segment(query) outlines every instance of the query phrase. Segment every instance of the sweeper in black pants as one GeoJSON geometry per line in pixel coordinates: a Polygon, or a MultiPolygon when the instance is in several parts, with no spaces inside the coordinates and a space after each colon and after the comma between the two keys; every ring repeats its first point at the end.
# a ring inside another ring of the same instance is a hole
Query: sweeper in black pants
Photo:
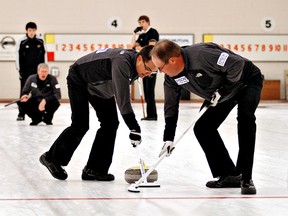
{"type": "Polygon", "coordinates": [[[108,173],[112,160],[116,135],[119,123],[117,112],[116,103],[123,118],[130,131],[129,137],[133,146],[141,144],[141,131],[133,110],[131,105],[130,90],[130,84],[139,77],[149,76],[152,72],[157,70],[151,59],[150,52],[153,46],[147,46],[138,53],[134,50],[118,49],[100,49],[79,59],[70,67],[67,79],[68,87],[68,91],[72,113],[71,117],[72,121],[71,125],[64,130],[52,145],[49,151],[43,154],[40,158],[40,162],[47,167],[53,177],[64,181],[68,176],[66,172],[62,167],[67,165],[71,159],[74,152],[89,129],[89,102],[95,111],[101,126],[97,131],[87,163],[83,170],[82,175],[82,180],[114,181],[114,175],[108,173]]]}
{"type": "Polygon", "coordinates": [[[249,60],[226,49],[214,43],[202,43],[184,47],[180,47],[175,43],[169,40],[162,40],[155,45],[151,53],[154,64],[158,67],[159,71],[165,73],[164,89],[165,101],[164,105],[165,113],[165,127],[163,139],[165,143],[160,154],[167,152],[169,156],[174,148],[173,142],[177,125],[179,109],[179,101],[182,88],[194,93],[199,96],[205,99],[203,106],[210,104],[210,106],[207,110],[196,122],[194,128],[195,135],[205,154],[213,176],[219,180],[207,181],[206,186],[210,188],[218,188],[241,187],[241,194],[256,194],[256,188],[252,179],[252,172],[254,156],[256,133],[256,121],[255,112],[259,103],[264,78],[259,68],[249,60]],[[218,130],[219,127],[237,104],[237,115],[238,129],[239,151],[236,165],[235,165],[228,152],[218,130]]]}

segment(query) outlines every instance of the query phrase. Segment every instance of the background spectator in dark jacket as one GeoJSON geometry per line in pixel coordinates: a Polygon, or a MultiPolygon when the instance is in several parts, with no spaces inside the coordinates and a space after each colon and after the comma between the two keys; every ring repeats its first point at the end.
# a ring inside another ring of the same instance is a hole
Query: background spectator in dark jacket
{"type": "Polygon", "coordinates": [[[36,125],[43,121],[48,125],[52,125],[53,115],[60,105],[59,100],[61,96],[60,86],[56,78],[48,73],[49,69],[48,65],[45,63],[41,63],[38,67],[37,74],[29,76],[23,88],[20,100],[18,104],[21,109],[32,119],[31,125],[36,125]],[[31,97],[28,95],[31,94],[31,97]]]}
{"type": "MultiPolygon", "coordinates": [[[[34,22],[30,22],[26,24],[26,34],[18,42],[16,48],[16,68],[19,72],[19,77],[21,85],[20,91],[20,95],[27,79],[31,75],[37,73],[37,66],[41,63],[45,63],[45,46],[44,41],[41,36],[36,35],[37,30],[37,26],[34,22]]],[[[19,106],[19,112],[17,120],[20,121],[25,119],[25,115],[23,110],[19,106]]]]}
{"type": "MultiPolygon", "coordinates": [[[[131,42],[131,46],[137,51],[141,50],[144,46],[149,45],[155,45],[155,44],[159,39],[159,35],[158,31],[150,26],[150,20],[148,16],[144,15],[143,15],[138,18],[138,20],[139,26],[135,29],[132,38],[131,42]],[[140,32],[140,33],[138,37],[136,41],[136,37],[138,33],[138,32],[140,32]]],[[[149,76],[147,76],[143,78],[143,85],[144,95],[147,106],[146,105],[146,110],[147,116],[145,116],[140,120],[157,120],[157,112],[155,98],[155,91],[156,79],[157,73],[153,73],[149,76]]]]}

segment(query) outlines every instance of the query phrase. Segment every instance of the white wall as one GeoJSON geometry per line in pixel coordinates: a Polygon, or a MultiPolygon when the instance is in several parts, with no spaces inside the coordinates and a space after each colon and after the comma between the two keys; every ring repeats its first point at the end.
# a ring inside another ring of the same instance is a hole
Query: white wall
{"type": "MultiPolygon", "coordinates": [[[[15,0],[10,0],[1,3],[0,24],[0,33],[25,33],[25,26],[27,22],[32,21],[36,22],[38,26],[38,33],[112,33],[107,26],[107,21],[110,17],[115,16],[120,17],[123,22],[122,28],[116,33],[130,33],[137,25],[137,20],[139,16],[144,14],[149,16],[151,20],[151,25],[161,33],[175,33],[179,34],[190,33],[194,34],[195,38],[195,42],[202,42],[202,34],[206,33],[241,34],[267,34],[261,26],[261,22],[264,17],[271,17],[275,20],[276,26],[270,34],[288,34],[288,14],[286,10],[288,4],[288,0],[241,0],[180,0],[176,1],[164,0],[84,0],[80,1],[70,0],[52,0],[48,1],[38,0],[27,0],[23,1],[15,0]]],[[[0,62],[0,99],[10,99],[18,97],[20,84],[14,62],[0,62]]],[[[287,62],[258,62],[255,64],[260,67],[266,79],[276,79],[281,80],[281,99],[285,99],[285,79],[284,70],[288,68],[287,62]]],[[[63,98],[67,98],[66,77],[67,72],[70,62],[55,62],[48,65],[52,66],[56,66],[60,68],[60,75],[58,79],[62,87],[62,92],[63,98]]],[[[157,99],[163,99],[163,92],[162,88],[163,74],[159,74],[156,89],[156,95],[157,99]]],[[[136,94],[136,99],[138,96],[138,88],[135,88],[136,94]]]]}

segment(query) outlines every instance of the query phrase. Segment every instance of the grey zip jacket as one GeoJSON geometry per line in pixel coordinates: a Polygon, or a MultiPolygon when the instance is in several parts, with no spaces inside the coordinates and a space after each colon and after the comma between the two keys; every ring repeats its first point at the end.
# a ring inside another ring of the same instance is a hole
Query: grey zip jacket
{"type": "Polygon", "coordinates": [[[115,97],[119,110],[125,122],[130,130],[135,130],[140,132],[140,128],[137,122],[131,103],[130,85],[138,76],[136,69],[136,61],[138,54],[135,50],[115,48],[115,49],[108,48],[104,49],[101,49],[84,56],[76,61],[71,67],[69,71],[69,75],[67,76],[68,84],[71,82],[77,85],[85,86],[91,95],[94,95],[106,99],[115,97]]]}
{"type": "Polygon", "coordinates": [[[109,49],[101,49],[95,52],[89,54],[77,60],[72,67],[76,68],[75,73],[69,73],[69,77],[74,81],[79,83],[82,85],[86,85],[88,90],[91,95],[95,95],[102,98],[107,99],[115,96],[121,115],[134,112],[131,105],[130,90],[130,85],[138,76],[136,69],[136,51],[117,48],[113,49],[107,48],[109,49]]]}
{"type": "Polygon", "coordinates": [[[25,94],[29,94],[30,91],[31,93],[33,98],[36,98],[39,102],[43,99],[44,99],[48,102],[50,102],[55,99],[60,100],[61,98],[61,93],[60,86],[56,78],[52,75],[48,74],[47,78],[43,81],[39,79],[37,74],[35,74],[29,76],[22,90],[21,96],[25,94]]]}
{"type": "Polygon", "coordinates": [[[166,129],[168,126],[170,135],[164,132],[164,141],[174,139],[176,125],[178,117],[178,110],[181,91],[181,87],[199,96],[208,101],[210,101],[214,92],[218,91],[221,96],[219,103],[229,100],[235,96],[238,91],[245,87],[245,84],[257,74],[261,73],[258,67],[257,67],[249,60],[236,54],[231,51],[213,43],[201,43],[190,46],[182,47],[182,54],[184,58],[185,68],[181,73],[174,77],[165,76],[164,87],[165,102],[164,109],[165,111],[166,129]],[[167,139],[168,136],[171,139],[167,139]]]}

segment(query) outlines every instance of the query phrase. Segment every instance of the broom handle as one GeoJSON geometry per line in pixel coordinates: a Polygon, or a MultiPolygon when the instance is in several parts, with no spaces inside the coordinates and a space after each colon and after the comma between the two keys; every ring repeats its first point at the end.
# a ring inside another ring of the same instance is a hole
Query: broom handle
{"type": "MultiPolygon", "coordinates": [[[[136,148],[137,154],[139,161],[140,169],[142,178],[145,174],[144,161],[142,160],[141,155],[138,144],[135,148],[136,148]]],[[[143,180],[144,183],[147,183],[147,175],[143,180]]]]}

